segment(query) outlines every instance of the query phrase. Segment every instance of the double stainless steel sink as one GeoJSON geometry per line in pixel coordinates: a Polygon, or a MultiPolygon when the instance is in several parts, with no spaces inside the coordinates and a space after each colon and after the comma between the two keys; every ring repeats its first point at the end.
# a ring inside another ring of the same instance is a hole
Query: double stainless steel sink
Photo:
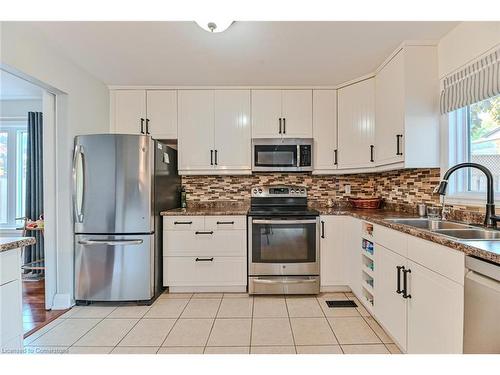
{"type": "Polygon", "coordinates": [[[465,224],[436,219],[420,218],[393,218],[386,220],[397,224],[402,224],[429,231],[458,240],[469,241],[485,241],[500,240],[500,231],[496,230],[485,229],[465,224]]]}

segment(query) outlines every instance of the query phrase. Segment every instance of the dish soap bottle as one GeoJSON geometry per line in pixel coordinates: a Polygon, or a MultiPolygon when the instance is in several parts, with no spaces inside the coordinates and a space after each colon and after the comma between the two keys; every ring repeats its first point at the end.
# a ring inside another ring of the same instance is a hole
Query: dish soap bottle
{"type": "Polygon", "coordinates": [[[186,208],[187,206],[186,197],[186,193],[185,188],[183,185],[181,188],[180,194],[181,192],[181,208],[186,208]]]}

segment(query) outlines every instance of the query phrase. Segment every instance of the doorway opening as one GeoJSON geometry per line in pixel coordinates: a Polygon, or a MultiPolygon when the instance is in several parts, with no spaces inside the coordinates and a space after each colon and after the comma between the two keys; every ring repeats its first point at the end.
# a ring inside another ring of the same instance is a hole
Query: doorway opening
{"type": "MultiPolygon", "coordinates": [[[[22,266],[21,270],[23,290],[23,325],[25,337],[47,324],[62,314],[66,310],[51,310],[47,304],[46,285],[47,265],[45,256],[47,248],[55,245],[45,235],[46,221],[44,196],[48,187],[44,169],[47,153],[44,149],[52,143],[51,138],[52,126],[44,126],[44,120],[53,121],[55,106],[47,102],[54,102],[54,96],[42,88],[4,70],[0,70],[0,196],[2,204],[0,206],[0,236],[7,237],[27,236],[36,238],[37,244],[22,249],[22,266]]],[[[51,171],[46,171],[50,175],[51,171]]]]}

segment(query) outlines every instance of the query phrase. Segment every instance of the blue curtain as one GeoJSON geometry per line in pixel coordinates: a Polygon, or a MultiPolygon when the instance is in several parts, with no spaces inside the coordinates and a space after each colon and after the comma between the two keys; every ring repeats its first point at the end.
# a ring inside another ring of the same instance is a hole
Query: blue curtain
{"type": "MultiPolygon", "coordinates": [[[[37,220],[44,212],[43,207],[43,120],[41,112],[28,112],[27,140],[26,180],[26,190],[25,205],[26,207],[25,216],[32,220],[37,220]]],[[[44,259],[44,238],[40,231],[27,232],[29,236],[36,237],[36,244],[26,248],[24,264],[44,259]]],[[[44,266],[43,262],[35,265],[38,266],[44,266]]],[[[35,271],[32,273],[43,273],[40,271],[35,271]]]]}

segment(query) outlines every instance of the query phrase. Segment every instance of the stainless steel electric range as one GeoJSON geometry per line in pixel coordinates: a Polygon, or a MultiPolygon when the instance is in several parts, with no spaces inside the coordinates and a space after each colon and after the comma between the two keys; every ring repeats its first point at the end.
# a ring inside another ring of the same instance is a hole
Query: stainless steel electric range
{"type": "Polygon", "coordinates": [[[249,276],[248,285],[250,294],[316,294],[320,292],[319,227],[319,213],[307,207],[307,191],[305,187],[295,186],[264,186],[252,188],[251,197],[251,207],[248,213],[248,246],[249,276]]]}

